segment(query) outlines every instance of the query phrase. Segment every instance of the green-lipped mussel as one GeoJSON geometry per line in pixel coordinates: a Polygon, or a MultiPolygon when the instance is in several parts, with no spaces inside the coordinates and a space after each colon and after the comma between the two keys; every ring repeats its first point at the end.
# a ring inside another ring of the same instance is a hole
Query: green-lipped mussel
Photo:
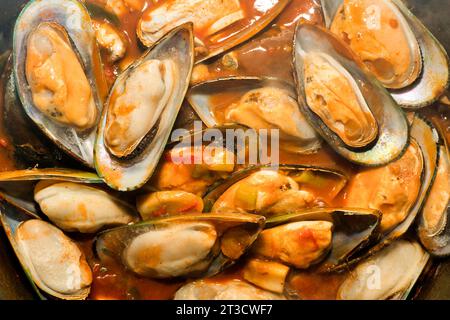
{"type": "Polygon", "coordinates": [[[365,69],[346,44],[328,31],[320,27],[305,23],[300,23],[296,29],[294,45],[294,70],[300,108],[308,121],[333,149],[343,157],[358,164],[372,166],[386,164],[399,157],[404,151],[408,143],[409,129],[405,116],[400,108],[387,91],[365,69]]]}
{"type": "Polygon", "coordinates": [[[281,165],[275,169],[268,166],[259,166],[249,167],[236,172],[224,181],[211,189],[204,198],[205,210],[218,213],[227,211],[252,213],[264,215],[268,217],[290,213],[301,209],[320,206],[324,206],[337,196],[347,183],[347,177],[339,171],[324,168],[296,165],[281,165]]]}
{"type": "Polygon", "coordinates": [[[143,14],[137,26],[137,34],[142,43],[148,47],[153,45],[163,34],[178,25],[191,21],[195,22],[194,31],[196,42],[196,62],[203,61],[226,51],[250,38],[270,24],[290,2],[290,0],[283,0],[258,5],[252,1],[248,4],[244,4],[242,0],[171,0],[157,6],[149,6],[143,14]],[[244,7],[252,5],[259,11],[257,17],[250,14],[244,7]],[[231,33],[226,34],[226,30],[231,33]]]}
{"type": "Polygon", "coordinates": [[[163,151],[183,100],[188,86],[193,64],[193,43],[192,24],[184,24],[169,32],[129,67],[116,79],[109,96],[99,125],[98,134],[95,145],[95,164],[98,173],[110,187],[122,191],[133,190],[142,186],[151,176],[163,151]],[[149,87],[148,83],[149,79],[153,79],[149,87]],[[148,90],[141,90],[144,86],[148,90]]]}
{"type": "Polygon", "coordinates": [[[357,56],[385,87],[392,89],[392,97],[404,108],[420,108],[431,104],[443,95],[448,85],[449,77],[449,60],[444,48],[430,32],[411,12],[401,0],[326,0],[321,1],[327,27],[340,38],[348,43],[357,56]]]}
{"type": "Polygon", "coordinates": [[[227,213],[228,214],[189,214],[149,220],[136,224],[104,231],[98,235],[96,243],[96,251],[102,261],[112,258],[123,263],[126,268],[142,276],[153,278],[199,277],[214,275],[231,265],[245,253],[256,239],[263,227],[265,221],[264,217],[255,215],[227,213]]]}
{"type": "Polygon", "coordinates": [[[94,233],[107,227],[127,224],[138,221],[138,216],[134,207],[106,188],[100,188],[102,180],[94,174],[90,173],[65,169],[31,169],[0,173],[0,187],[4,194],[4,198],[18,206],[31,211],[44,214],[50,221],[63,230],[69,232],[94,233]]]}
{"type": "Polygon", "coordinates": [[[207,81],[194,85],[188,93],[187,98],[203,122],[209,127],[214,127],[227,124],[241,124],[256,130],[265,129],[269,130],[274,129],[278,130],[281,149],[297,153],[312,153],[318,150],[321,145],[319,137],[300,111],[296,99],[295,89],[289,84],[281,80],[272,78],[244,77],[231,77],[207,81]]]}
{"type": "Polygon", "coordinates": [[[31,212],[15,205],[0,194],[0,219],[12,246],[26,274],[42,300],[49,296],[60,299],[73,300],[78,300],[87,298],[92,280],[92,272],[80,248],[60,230],[51,224],[40,219],[31,212]]]}
{"type": "Polygon", "coordinates": [[[99,52],[89,13],[80,2],[73,0],[51,0],[45,1],[37,0],[31,2],[23,9],[16,22],[13,42],[14,72],[19,97],[26,113],[47,136],[62,149],[86,165],[94,168],[93,149],[96,132],[96,127],[99,120],[107,88],[99,52]]]}

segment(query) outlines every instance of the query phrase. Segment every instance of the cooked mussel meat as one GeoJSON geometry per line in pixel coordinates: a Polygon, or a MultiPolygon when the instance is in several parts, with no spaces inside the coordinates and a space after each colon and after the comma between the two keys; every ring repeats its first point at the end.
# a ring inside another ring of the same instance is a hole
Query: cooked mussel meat
{"type": "Polygon", "coordinates": [[[195,194],[184,191],[177,191],[174,190],[170,191],[158,191],[138,196],[136,203],[137,209],[144,220],[151,218],[155,218],[163,216],[190,213],[198,213],[203,211],[203,200],[195,194]]]}
{"type": "Polygon", "coordinates": [[[428,260],[429,256],[421,247],[417,242],[413,242],[406,240],[398,240],[366,260],[361,262],[352,270],[351,270],[339,289],[337,298],[347,300],[365,300],[388,299],[403,299],[407,297],[414,284],[428,260]]]}
{"type": "Polygon", "coordinates": [[[449,237],[450,231],[449,222],[450,176],[450,164],[449,151],[445,140],[440,135],[439,156],[434,180],[429,190],[428,196],[421,211],[418,229],[419,238],[422,244],[431,254],[438,256],[448,256],[450,253],[450,244],[449,237]]]}
{"type": "Polygon", "coordinates": [[[156,42],[159,38],[177,25],[191,21],[195,21],[195,26],[196,30],[202,30],[206,36],[212,35],[243,18],[245,13],[239,0],[209,0],[205,1],[193,0],[187,1],[174,0],[168,1],[155,9],[151,8],[144,13],[138,26],[138,34],[141,40],[145,45],[149,46],[156,42]]]}
{"type": "Polygon", "coordinates": [[[101,21],[93,20],[93,27],[95,31],[97,41],[100,47],[107,52],[108,59],[112,62],[116,62],[124,57],[126,53],[128,44],[126,39],[124,35],[111,23],[107,21],[101,21]]]}
{"type": "Polygon", "coordinates": [[[44,114],[58,122],[83,130],[91,128],[96,122],[98,113],[90,85],[82,66],[71,46],[69,37],[63,27],[54,23],[43,22],[34,30],[30,32],[27,43],[26,70],[26,76],[31,91],[34,104],[44,114]]]}
{"type": "Polygon", "coordinates": [[[228,77],[199,83],[193,86],[188,93],[187,98],[202,120],[208,127],[212,127],[227,124],[240,124],[256,130],[266,129],[271,130],[278,130],[280,147],[285,150],[297,153],[312,153],[318,150],[321,144],[318,136],[300,111],[296,99],[295,90],[286,82],[272,78],[244,77],[228,77]]]}
{"type": "Polygon", "coordinates": [[[367,207],[381,211],[383,214],[381,222],[381,227],[382,231],[387,231],[404,221],[417,200],[421,185],[421,174],[424,169],[423,157],[421,150],[416,142],[412,140],[404,155],[400,159],[382,167],[364,170],[354,176],[349,183],[345,205],[349,207],[367,207]]]}
{"type": "Polygon", "coordinates": [[[324,206],[338,194],[345,185],[347,179],[342,173],[332,170],[309,167],[282,165],[278,170],[262,167],[242,170],[211,191],[205,198],[206,203],[213,203],[211,212],[225,212],[229,211],[253,213],[264,215],[268,217],[295,212],[300,209],[313,207],[324,206]]]}
{"type": "Polygon", "coordinates": [[[333,20],[330,30],[349,44],[352,49],[366,65],[383,85],[390,88],[402,88],[409,85],[416,80],[421,71],[422,59],[419,45],[407,21],[394,3],[389,0],[345,0],[333,20]]]}
{"type": "Polygon", "coordinates": [[[208,279],[203,280],[199,280],[186,284],[177,291],[174,298],[176,300],[285,300],[286,298],[282,295],[263,290],[244,281],[236,279],[224,281],[216,281],[208,279]]]}
{"type": "Polygon", "coordinates": [[[17,19],[14,31],[13,51],[14,61],[14,72],[19,97],[26,113],[49,138],[70,155],[87,165],[93,168],[93,147],[96,127],[103,107],[103,100],[106,95],[107,87],[91,19],[87,10],[78,0],[57,0],[39,1],[35,0],[28,3],[17,19]]]}
{"type": "Polygon", "coordinates": [[[48,217],[53,223],[63,230],[69,232],[94,233],[103,228],[131,223],[138,221],[138,216],[134,207],[123,200],[116,194],[99,184],[103,181],[99,177],[92,173],[63,169],[40,169],[22,170],[0,173],[0,186],[9,197],[8,200],[21,207],[37,212],[34,207],[36,203],[42,213],[48,217]],[[30,194],[34,196],[30,198],[30,194]]]}
{"type": "Polygon", "coordinates": [[[39,205],[41,211],[56,225],[64,231],[76,231],[84,233],[93,233],[107,226],[124,225],[138,220],[132,206],[101,189],[83,184],[71,182],[59,181],[39,181],[34,190],[34,199],[39,205]]]}
{"type": "Polygon", "coordinates": [[[103,113],[98,132],[95,147],[95,162],[97,171],[109,186],[120,191],[134,190],[142,186],[152,175],[168,139],[188,86],[193,64],[193,45],[192,24],[186,24],[178,27],[168,33],[140,58],[119,75],[112,88],[103,113]]]}
{"type": "Polygon", "coordinates": [[[341,39],[349,45],[358,58],[364,63],[367,68],[386,88],[390,88],[393,98],[404,108],[420,108],[431,104],[444,94],[449,82],[449,60],[444,48],[423,24],[414,15],[401,0],[327,0],[321,2],[327,27],[341,39]]]}
{"type": "Polygon", "coordinates": [[[320,260],[327,254],[330,249],[332,241],[332,233],[333,223],[326,221],[299,221],[263,230],[254,245],[252,252],[265,258],[279,260],[296,268],[303,269],[308,268],[311,264],[320,260]]]}
{"type": "Polygon", "coordinates": [[[54,292],[54,296],[67,297],[81,295],[87,295],[92,279],[92,272],[83,254],[76,244],[69,238],[63,234],[60,230],[48,223],[37,219],[31,219],[20,224],[17,228],[15,234],[15,240],[17,244],[19,254],[37,286],[45,291],[54,292]]]}
{"type": "Polygon", "coordinates": [[[32,212],[20,207],[10,201],[4,194],[0,194],[0,220],[5,230],[9,240],[29,280],[39,296],[44,299],[51,297],[60,299],[73,300],[86,299],[90,291],[90,286],[93,278],[91,270],[82,251],[73,240],[68,237],[60,230],[49,223],[41,220],[32,212]]]}
{"type": "Polygon", "coordinates": [[[318,115],[327,126],[329,128],[338,135],[347,146],[355,148],[363,147],[368,145],[376,139],[378,135],[378,124],[361,93],[355,81],[347,71],[335,60],[331,56],[312,52],[304,55],[304,70],[306,102],[313,112],[318,115]]]}
{"type": "Polygon", "coordinates": [[[104,261],[111,257],[122,262],[125,267],[139,275],[154,278],[195,277],[210,275],[214,275],[237,260],[252,245],[264,224],[264,218],[260,216],[228,213],[223,215],[213,214],[189,214],[149,220],[138,224],[109,230],[100,234],[97,240],[96,249],[100,257],[104,261]]]}
{"type": "Polygon", "coordinates": [[[380,219],[380,211],[352,208],[315,208],[299,210],[294,213],[273,217],[267,220],[265,230],[263,230],[252,248],[251,253],[254,257],[281,263],[296,269],[306,269],[313,265],[317,265],[316,270],[320,272],[326,272],[340,269],[358,253],[362,249],[378,238],[378,230],[380,219]]]}
{"type": "Polygon", "coordinates": [[[295,34],[294,51],[294,65],[299,103],[301,110],[309,122],[334,150],[347,159],[358,164],[371,166],[386,164],[396,159],[406,148],[408,140],[408,124],[405,116],[400,108],[385,89],[374,79],[347,45],[326,29],[307,23],[300,23],[297,27],[295,34]]]}
{"type": "Polygon", "coordinates": [[[258,1],[252,1],[230,0],[167,0],[160,3],[148,6],[142,15],[137,26],[137,34],[142,43],[146,46],[152,46],[160,37],[171,29],[183,23],[194,22],[195,50],[197,62],[213,57],[247,40],[260,31],[276,18],[287,5],[290,0],[282,0],[258,5],[258,1]],[[254,8],[256,14],[252,13],[248,8],[254,8]]]}
{"type": "Polygon", "coordinates": [[[168,101],[174,93],[174,89],[175,81],[178,77],[174,62],[170,60],[156,60],[151,59],[144,62],[134,68],[132,72],[120,84],[116,85],[109,100],[109,109],[107,115],[104,135],[105,139],[104,143],[110,153],[119,158],[123,158],[128,156],[134,152],[138,146],[150,133],[160,119],[162,113],[167,106],[168,101]],[[148,86],[148,80],[152,85],[148,86]]]}

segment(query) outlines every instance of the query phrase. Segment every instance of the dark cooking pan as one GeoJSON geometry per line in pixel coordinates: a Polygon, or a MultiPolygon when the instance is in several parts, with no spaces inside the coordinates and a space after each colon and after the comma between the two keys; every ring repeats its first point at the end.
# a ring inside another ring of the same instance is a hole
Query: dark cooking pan
{"type": "MultiPolygon", "coordinates": [[[[2,228],[0,228],[0,299],[31,299],[36,298],[28,283],[16,258],[7,240],[2,228]]],[[[446,48],[450,53],[450,22],[449,18],[450,10],[450,0],[404,0],[416,16],[417,15],[446,48]]],[[[420,281],[416,290],[415,298],[420,299],[450,299],[450,261],[437,261],[425,278],[420,281]]],[[[0,0],[0,54],[4,53],[10,48],[12,39],[11,31],[18,14],[27,0],[0,0]]]]}

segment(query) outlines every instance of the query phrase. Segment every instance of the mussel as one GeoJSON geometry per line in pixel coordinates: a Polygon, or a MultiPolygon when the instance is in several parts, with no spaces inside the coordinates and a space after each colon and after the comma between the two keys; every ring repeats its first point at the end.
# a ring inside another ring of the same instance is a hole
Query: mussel
{"type": "Polygon", "coordinates": [[[296,165],[280,165],[277,170],[264,166],[257,166],[244,169],[236,172],[227,179],[211,189],[204,199],[206,210],[219,213],[228,211],[254,213],[264,215],[268,217],[290,213],[306,208],[324,206],[340,192],[347,182],[347,177],[340,172],[329,169],[296,165]]]}
{"type": "Polygon", "coordinates": [[[189,90],[187,98],[203,122],[209,127],[213,127],[228,124],[240,124],[257,130],[264,129],[279,129],[280,148],[297,153],[311,153],[317,151],[321,144],[318,136],[299,110],[294,89],[291,85],[281,80],[270,78],[246,77],[229,77],[198,83],[189,90]]]}
{"type": "Polygon", "coordinates": [[[432,255],[441,256],[448,256],[450,253],[450,223],[449,219],[450,179],[450,163],[449,150],[443,135],[439,135],[438,156],[439,156],[434,180],[430,187],[428,195],[419,216],[418,234],[422,244],[432,255]]]}
{"type": "Polygon", "coordinates": [[[369,74],[347,46],[335,36],[325,29],[306,23],[300,23],[297,27],[295,35],[294,54],[294,66],[300,107],[307,120],[335,151],[345,158],[358,164],[373,166],[388,163],[401,155],[407,146],[409,129],[405,116],[400,108],[385,89],[369,74]]]}
{"type": "Polygon", "coordinates": [[[289,275],[290,267],[285,265],[285,264],[274,261],[271,261],[264,259],[253,258],[248,260],[243,268],[243,278],[249,282],[258,286],[259,287],[269,291],[281,294],[285,291],[285,286],[286,280],[289,275]]]}
{"type": "Polygon", "coordinates": [[[193,47],[192,24],[186,24],[176,28],[166,35],[122,73],[116,80],[107,101],[99,127],[97,139],[95,145],[95,164],[98,173],[110,187],[122,191],[137,189],[145,183],[151,176],[162,153],[183,100],[187,89],[193,64],[193,47]]]}
{"type": "Polygon", "coordinates": [[[413,286],[427,263],[429,259],[429,255],[425,252],[417,242],[406,240],[397,240],[379,252],[358,264],[353,270],[351,270],[339,289],[337,298],[347,300],[405,299],[409,294],[413,286]]]}
{"type": "MultiPolygon", "coordinates": [[[[347,194],[345,205],[377,209],[381,211],[382,217],[380,228],[382,235],[381,239],[372,247],[368,251],[372,253],[377,251],[406,233],[412,225],[423,204],[435,173],[438,157],[438,138],[436,130],[427,122],[417,115],[411,115],[411,142],[405,154],[398,160],[383,167],[367,169],[357,174],[348,184],[347,194]],[[371,186],[372,182],[377,185],[371,186]]],[[[366,256],[362,254],[360,258],[366,256]]]]}
{"type": "Polygon", "coordinates": [[[430,104],[437,100],[445,91],[448,85],[449,77],[449,62],[447,54],[442,46],[427,29],[408,9],[402,1],[398,0],[327,0],[321,2],[327,26],[331,31],[348,44],[359,58],[374,75],[385,87],[393,89],[392,96],[402,107],[411,108],[419,108],[430,104]]]}
{"type": "Polygon", "coordinates": [[[111,23],[107,21],[101,21],[93,20],[93,27],[95,31],[97,41],[100,47],[107,52],[107,57],[110,62],[115,62],[123,58],[127,51],[128,44],[125,36],[111,23]]]}
{"type": "Polygon", "coordinates": [[[381,224],[382,231],[388,231],[405,220],[418,198],[421,185],[421,174],[424,169],[423,158],[421,150],[416,142],[412,140],[408,148],[401,158],[387,165],[381,167],[363,170],[354,177],[349,184],[345,205],[352,207],[368,207],[379,210],[383,213],[381,224]]]}
{"type": "Polygon", "coordinates": [[[4,84],[3,90],[3,117],[2,125],[11,142],[14,146],[13,154],[16,168],[27,168],[39,166],[46,167],[55,167],[59,166],[63,163],[68,166],[73,162],[71,157],[67,155],[62,151],[41,132],[27,115],[23,107],[17,94],[16,82],[14,77],[12,55],[6,59],[6,65],[0,81],[4,84]]]}
{"type": "Polygon", "coordinates": [[[265,27],[282,12],[290,0],[282,0],[258,6],[255,0],[246,5],[240,0],[170,0],[157,5],[149,6],[143,14],[137,26],[137,34],[142,43],[148,47],[153,45],[162,35],[178,25],[188,22],[194,22],[194,31],[196,39],[196,61],[199,62],[217,55],[241,43],[250,38],[265,27]],[[256,19],[247,11],[246,7],[253,7],[258,15],[256,19]]]}
{"type": "Polygon", "coordinates": [[[159,191],[141,195],[137,197],[136,206],[143,220],[151,218],[155,218],[163,216],[179,214],[202,212],[203,210],[203,199],[191,192],[171,190],[169,191],[159,191]]]}
{"type": "Polygon", "coordinates": [[[211,279],[204,279],[191,282],[181,287],[175,294],[174,300],[284,300],[287,298],[282,295],[263,290],[244,281],[235,279],[224,281],[215,281],[211,279]]]}
{"type": "Polygon", "coordinates": [[[69,232],[93,233],[106,227],[128,224],[138,220],[138,216],[134,207],[109,191],[96,186],[103,181],[94,174],[76,171],[60,169],[34,169],[30,170],[22,170],[0,173],[0,187],[7,193],[3,197],[21,207],[37,212],[34,208],[36,203],[39,207],[39,211],[49,218],[54,224],[63,230],[69,232]],[[34,194],[33,198],[29,198],[30,194],[34,194]]]}
{"type": "Polygon", "coordinates": [[[153,219],[133,225],[108,230],[99,234],[96,243],[96,251],[102,261],[107,262],[107,258],[112,258],[123,263],[126,268],[139,275],[152,278],[167,278],[212,276],[232,264],[243,255],[256,239],[264,225],[265,217],[254,215],[226,213],[228,214],[188,214],[157,219],[153,219]]]}
{"type": "Polygon", "coordinates": [[[40,297],[44,299],[49,296],[60,299],[73,300],[78,300],[87,298],[92,280],[92,272],[82,252],[75,243],[56,227],[38,218],[28,211],[18,207],[7,201],[1,195],[0,204],[0,219],[13,248],[24,270],[40,297]]]}
{"type": "Polygon", "coordinates": [[[279,262],[297,269],[305,269],[313,265],[317,265],[317,271],[322,272],[337,270],[345,267],[348,262],[361,250],[378,238],[378,230],[380,219],[380,212],[376,210],[352,208],[313,208],[267,219],[266,226],[251,249],[251,254],[260,258],[279,262]]]}
{"type": "Polygon", "coordinates": [[[19,96],[26,113],[49,138],[65,151],[88,166],[93,167],[93,147],[97,124],[99,119],[107,89],[98,48],[89,14],[80,2],[73,0],[57,0],[39,1],[32,1],[24,8],[16,22],[13,43],[14,72],[19,96]]]}

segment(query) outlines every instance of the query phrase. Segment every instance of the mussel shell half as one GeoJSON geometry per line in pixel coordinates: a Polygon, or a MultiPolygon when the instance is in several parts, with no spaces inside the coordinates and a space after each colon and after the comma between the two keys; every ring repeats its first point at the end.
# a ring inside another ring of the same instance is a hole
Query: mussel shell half
{"type": "Polygon", "coordinates": [[[442,257],[450,255],[450,204],[449,200],[450,186],[450,177],[449,173],[450,163],[449,151],[444,139],[440,135],[440,140],[436,173],[434,180],[430,187],[428,196],[421,211],[419,216],[418,233],[420,241],[427,251],[433,255],[442,257]]]}
{"type": "Polygon", "coordinates": [[[265,228],[269,228],[284,224],[302,221],[328,221],[333,223],[333,235],[331,249],[328,255],[323,261],[319,263],[318,272],[331,271],[340,269],[346,267],[346,262],[350,260],[353,255],[368,245],[372,241],[377,239],[378,235],[377,229],[380,221],[381,216],[380,212],[376,210],[355,208],[314,208],[286,215],[274,217],[267,220],[265,228]]]}
{"type": "Polygon", "coordinates": [[[316,167],[312,166],[300,165],[281,164],[275,169],[267,165],[257,165],[248,167],[235,172],[224,181],[220,181],[216,184],[210,187],[203,199],[204,205],[204,211],[207,212],[211,209],[220,196],[232,186],[241,180],[258,171],[266,169],[271,170],[279,170],[286,171],[289,173],[296,174],[301,172],[310,171],[324,174],[329,176],[340,185],[337,189],[342,189],[346,184],[349,178],[343,173],[332,169],[316,167]]]}
{"type": "Polygon", "coordinates": [[[11,143],[14,144],[14,157],[16,168],[49,167],[57,167],[59,163],[65,163],[65,165],[70,167],[69,163],[74,162],[74,165],[78,165],[74,159],[67,155],[62,151],[41,132],[26,114],[17,93],[16,84],[13,72],[12,59],[12,54],[8,59],[0,81],[4,83],[3,104],[3,119],[2,124],[6,132],[10,138],[11,143]]]}
{"type": "Polygon", "coordinates": [[[67,169],[51,168],[47,169],[39,169],[19,170],[0,173],[0,189],[4,199],[14,205],[36,216],[45,215],[62,230],[69,232],[75,231],[85,233],[92,233],[104,228],[138,221],[139,217],[135,207],[122,198],[120,194],[108,188],[103,184],[103,180],[93,173],[67,169]],[[45,180],[38,189],[35,184],[45,180]]]}
{"type": "Polygon", "coordinates": [[[103,183],[102,179],[93,173],[68,169],[58,168],[49,168],[45,169],[30,169],[10,171],[0,172],[0,191],[4,199],[13,205],[18,207],[22,210],[27,211],[27,213],[39,217],[37,208],[33,196],[33,190],[37,181],[42,180],[64,181],[87,184],[99,184],[103,183]]]}
{"type": "MultiPolygon", "coordinates": [[[[285,8],[289,4],[291,0],[277,0],[277,1],[264,2],[263,8],[260,12],[258,18],[252,18],[249,24],[242,27],[238,25],[241,29],[231,26],[219,31],[206,39],[206,45],[207,53],[199,55],[196,59],[196,63],[204,61],[220,54],[232,48],[249,39],[262,30],[274,20],[285,8]],[[228,34],[221,32],[229,29],[232,31],[228,34]],[[218,39],[217,41],[211,40],[212,37],[218,39]]],[[[137,30],[137,34],[142,43],[147,46],[151,46],[153,45],[152,41],[146,38],[141,26],[143,19],[142,17],[138,24],[137,30]]],[[[174,26],[188,21],[192,21],[192,17],[187,16],[179,18],[178,23],[169,22],[168,24],[174,26]]],[[[170,22],[171,15],[176,15],[176,13],[170,13],[170,6],[164,14],[168,15],[168,19],[170,22]]],[[[178,1],[178,5],[172,6],[176,8],[181,6],[182,1],[178,1]]],[[[151,12],[153,8],[147,9],[151,12]]],[[[185,2],[189,5],[188,1],[185,2]]]]}
{"type": "Polygon", "coordinates": [[[45,300],[50,296],[58,299],[71,300],[81,300],[86,299],[90,291],[90,287],[84,288],[77,292],[70,294],[65,294],[57,292],[46,286],[41,280],[37,278],[37,274],[33,271],[33,267],[29,265],[29,261],[26,257],[22,256],[19,246],[16,240],[16,233],[19,226],[26,221],[40,218],[38,217],[23,208],[19,207],[8,201],[0,194],[0,220],[5,230],[5,232],[18,259],[33,288],[37,294],[39,298],[45,300]]]}
{"type": "Polygon", "coordinates": [[[372,166],[386,164],[396,159],[403,153],[407,146],[409,133],[408,123],[403,112],[382,85],[364,70],[365,69],[346,45],[325,29],[310,24],[300,23],[297,27],[295,34],[294,47],[294,68],[296,77],[299,105],[306,118],[316,130],[330,145],[335,151],[348,160],[358,164],[372,166]],[[353,150],[346,145],[309,107],[306,100],[303,70],[303,53],[319,52],[332,57],[353,77],[366,102],[378,124],[378,136],[376,140],[365,148],[353,150]]]}
{"type": "Polygon", "coordinates": [[[398,240],[366,260],[360,262],[354,269],[349,271],[337,294],[337,299],[350,300],[399,299],[406,299],[410,292],[429,260],[429,256],[416,241],[398,240]]]}
{"type": "MultiPolygon", "coordinates": [[[[238,100],[250,91],[266,88],[280,89],[288,93],[289,97],[296,100],[296,95],[295,88],[289,83],[277,78],[264,77],[240,76],[238,77],[232,76],[230,77],[220,78],[199,83],[190,88],[187,95],[187,100],[208,128],[226,125],[234,125],[234,123],[222,123],[215,115],[214,111],[222,108],[229,107],[234,100],[238,100]],[[232,99],[232,101],[227,101],[228,94],[232,99]],[[218,99],[224,95],[225,99],[218,99]]],[[[298,130],[303,136],[292,136],[292,140],[288,141],[296,144],[289,149],[295,148],[295,153],[312,153],[318,150],[321,145],[320,139],[308,122],[302,117],[296,121],[298,130]]],[[[277,127],[277,123],[271,123],[269,126],[277,127]]],[[[283,131],[280,127],[278,130],[283,131]]],[[[272,127],[267,127],[266,130],[272,127]]]]}
{"type": "Polygon", "coordinates": [[[9,200],[16,203],[20,206],[32,211],[35,211],[33,196],[33,191],[36,181],[41,180],[55,180],[89,184],[98,184],[103,183],[103,180],[95,174],[88,172],[58,168],[49,168],[45,169],[30,169],[10,171],[0,172],[0,189],[11,198],[9,200]]]}
{"type": "MultiPolygon", "coordinates": [[[[30,87],[27,80],[25,70],[27,51],[27,41],[31,32],[37,28],[39,24],[48,22],[57,24],[63,28],[69,37],[73,50],[80,61],[89,83],[98,115],[102,112],[103,99],[106,94],[106,81],[103,73],[101,60],[89,14],[85,8],[80,2],[73,0],[52,0],[42,1],[36,0],[31,2],[23,9],[15,24],[13,47],[14,65],[14,72],[20,99],[27,114],[46,135],[63,150],[89,167],[94,167],[93,158],[93,148],[95,137],[95,126],[83,131],[58,123],[48,117],[34,106],[30,87]]],[[[99,115],[95,122],[98,123],[99,115]]]]}
{"type": "Polygon", "coordinates": [[[287,298],[283,295],[264,290],[247,282],[237,279],[213,281],[215,279],[200,279],[186,284],[183,286],[175,293],[174,300],[252,300],[284,300],[287,298]]]}
{"type": "Polygon", "coordinates": [[[0,172],[0,182],[17,181],[44,180],[59,180],[75,182],[88,183],[103,183],[102,179],[94,173],[75,170],[62,168],[48,168],[44,169],[30,169],[0,172]]]}
{"type": "MultiPolygon", "coordinates": [[[[229,214],[189,214],[149,220],[136,224],[107,230],[99,234],[97,238],[95,247],[98,255],[103,262],[110,258],[123,263],[126,267],[128,265],[125,257],[126,251],[137,237],[153,232],[163,231],[167,230],[178,225],[190,225],[194,224],[214,226],[220,246],[219,252],[212,252],[206,257],[211,261],[203,264],[203,270],[196,270],[195,273],[185,274],[181,271],[177,269],[177,277],[182,277],[186,276],[193,277],[211,276],[231,265],[247,250],[256,239],[263,227],[265,222],[265,218],[257,215],[228,213],[229,214]],[[229,254],[232,252],[224,249],[227,247],[237,249],[233,254],[229,254]],[[239,241],[238,247],[234,247],[233,241],[239,241]],[[235,239],[239,234],[240,240],[235,239]]],[[[168,243],[164,244],[165,248],[172,251],[179,246],[187,245],[171,239],[168,243]]],[[[167,274],[162,275],[152,274],[151,277],[164,278],[168,278],[167,274]]],[[[148,245],[158,245],[166,239],[158,239],[156,243],[148,243],[148,245]]],[[[173,239],[179,235],[184,236],[181,231],[171,235],[173,239]]],[[[159,255],[152,258],[157,260],[159,255]]]]}
{"type": "Polygon", "coordinates": [[[141,144],[139,150],[135,149],[136,154],[132,159],[126,158],[120,159],[110,154],[105,144],[105,130],[109,106],[110,96],[108,99],[99,125],[95,148],[95,164],[98,173],[111,188],[123,191],[133,190],[139,188],[151,177],[166,144],[187,90],[192,69],[194,56],[193,49],[192,23],[188,23],[177,27],[162,38],[139,59],[135,62],[117,78],[111,92],[124,81],[133,70],[142,63],[153,59],[158,60],[171,59],[178,70],[179,76],[175,81],[174,88],[158,121],[152,130],[156,128],[153,138],[141,144]]]}
{"type": "Polygon", "coordinates": [[[406,218],[399,224],[381,236],[379,241],[375,245],[371,246],[368,250],[355,257],[355,261],[360,260],[380,250],[393,241],[401,237],[410,229],[423,205],[436,173],[438,157],[438,134],[435,128],[428,122],[415,113],[411,120],[411,136],[418,145],[422,153],[423,159],[423,169],[421,173],[421,184],[417,198],[415,202],[410,209],[406,218]]]}
{"type": "MultiPolygon", "coordinates": [[[[399,90],[394,90],[391,92],[392,96],[397,103],[404,108],[417,109],[431,104],[443,95],[449,84],[449,58],[444,48],[439,42],[414,14],[409,10],[401,0],[389,0],[397,7],[408,23],[418,42],[422,57],[422,71],[417,80],[409,86],[399,90]]],[[[342,4],[344,0],[322,0],[321,3],[326,25],[329,28],[335,15],[342,4]]]]}
{"type": "Polygon", "coordinates": [[[188,101],[193,108],[207,127],[216,127],[223,124],[217,120],[212,111],[215,105],[211,99],[212,95],[219,93],[242,95],[251,90],[258,89],[267,86],[273,87],[289,91],[295,96],[295,91],[290,84],[281,80],[274,78],[264,78],[258,77],[246,76],[244,77],[233,77],[221,78],[210,80],[196,84],[189,89],[187,96],[188,101]]]}

